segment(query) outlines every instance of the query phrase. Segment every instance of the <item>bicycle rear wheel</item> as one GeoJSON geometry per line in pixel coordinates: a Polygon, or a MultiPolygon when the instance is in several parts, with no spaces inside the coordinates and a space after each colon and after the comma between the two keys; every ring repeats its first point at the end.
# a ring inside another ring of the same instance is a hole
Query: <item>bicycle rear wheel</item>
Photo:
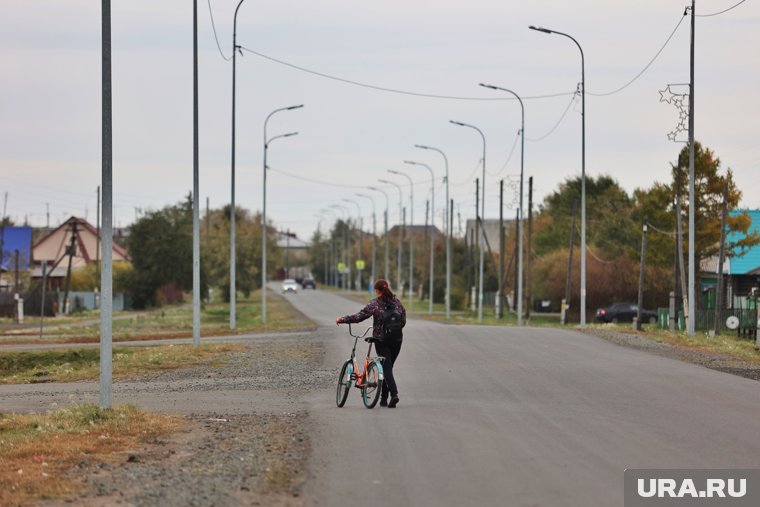
{"type": "Polygon", "coordinates": [[[376,362],[372,361],[368,367],[364,381],[364,385],[362,388],[362,394],[363,402],[366,408],[372,409],[378,402],[382,387],[382,375],[376,362]]]}
{"type": "Polygon", "coordinates": [[[338,379],[336,394],[336,403],[338,407],[343,407],[347,399],[347,397],[351,387],[351,375],[353,367],[351,361],[347,360],[343,365],[338,379]]]}

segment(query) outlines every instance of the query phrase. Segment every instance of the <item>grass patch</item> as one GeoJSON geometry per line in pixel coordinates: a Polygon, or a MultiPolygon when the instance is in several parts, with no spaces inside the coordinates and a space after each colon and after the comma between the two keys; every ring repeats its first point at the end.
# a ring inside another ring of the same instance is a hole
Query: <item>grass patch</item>
{"type": "MultiPolygon", "coordinates": [[[[67,382],[85,380],[96,380],[99,375],[99,365],[100,351],[96,348],[85,349],[17,352],[0,352],[0,383],[5,384],[52,382],[67,382]]],[[[244,350],[245,346],[238,344],[204,344],[197,348],[190,345],[175,345],[133,348],[114,348],[113,353],[113,377],[118,378],[126,378],[149,372],[183,368],[203,363],[211,363],[222,360],[231,353],[244,350]]]]}
{"type": "Polygon", "coordinates": [[[73,474],[66,473],[83,461],[112,461],[116,459],[115,453],[133,448],[140,443],[174,431],[181,422],[180,417],[145,413],[130,405],[105,410],[93,405],[81,405],[57,410],[44,415],[12,415],[0,413],[0,506],[30,505],[47,498],[69,498],[82,488],[82,484],[73,474]]]}
{"type": "MultiPolygon", "coordinates": [[[[269,290],[267,300],[267,324],[263,323],[261,317],[261,290],[253,292],[248,298],[238,298],[236,306],[236,330],[229,330],[229,303],[211,303],[203,306],[201,316],[201,333],[207,336],[213,334],[218,335],[257,332],[311,329],[315,327],[313,323],[279,294],[269,290]]],[[[160,338],[175,338],[191,336],[193,327],[193,310],[191,304],[183,303],[141,312],[124,312],[114,315],[112,323],[114,341],[121,341],[160,338]]],[[[88,318],[55,317],[45,319],[45,328],[43,341],[47,343],[96,342],[100,336],[99,311],[87,312],[88,318]]],[[[1,332],[4,336],[2,343],[22,343],[39,342],[34,338],[13,338],[12,336],[19,333],[18,328],[1,332]]],[[[31,325],[22,332],[34,335],[40,330],[31,325]]],[[[26,319],[28,323],[34,324],[35,319],[26,319]]],[[[36,319],[37,326],[40,319],[36,319]]]]}
{"type": "MultiPolygon", "coordinates": [[[[694,336],[690,336],[685,332],[655,328],[640,332],[646,337],[659,343],[663,343],[682,348],[700,351],[722,354],[760,364],[760,351],[755,345],[753,340],[738,337],[733,334],[721,334],[711,337],[704,331],[697,331],[694,336]]],[[[631,324],[614,327],[615,331],[626,333],[639,333],[629,328],[631,324]]]]}

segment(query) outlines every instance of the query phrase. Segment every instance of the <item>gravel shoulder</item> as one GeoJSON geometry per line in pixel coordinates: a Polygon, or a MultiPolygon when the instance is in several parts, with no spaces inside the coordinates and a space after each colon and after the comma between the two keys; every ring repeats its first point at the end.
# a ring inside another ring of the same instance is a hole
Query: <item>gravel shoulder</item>
{"type": "MultiPolygon", "coordinates": [[[[232,354],[222,365],[202,365],[182,370],[166,371],[114,384],[114,404],[121,404],[125,400],[147,410],[184,415],[184,424],[176,433],[124,452],[105,462],[95,462],[85,457],[70,474],[82,482],[79,497],[72,499],[46,500],[39,504],[46,506],[78,505],[94,507],[117,505],[134,506],[221,506],[262,505],[280,507],[303,506],[301,492],[307,473],[307,465],[310,454],[309,421],[305,397],[314,390],[327,388],[338,371],[322,369],[325,345],[318,331],[282,336],[250,339],[246,352],[232,354]]],[[[97,400],[97,386],[85,383],[45,385],[43,391],[12,391],[5,397],[11,407],[30,397],[49,407],[72,402],[97,400]]]]}
{"type": "Polygon", "coordinates": [[[703,366],[715,370],[754,380],[760,381],[760,363],[753,362],[732,356],[708,351],[674,346],[666,343],[661,343],[649,338],[644,334],[632,332],[628,333],[616,329],[588,328],[583,330],[583,332],[624,346],[639,349],[665,357],[703,366]]]}

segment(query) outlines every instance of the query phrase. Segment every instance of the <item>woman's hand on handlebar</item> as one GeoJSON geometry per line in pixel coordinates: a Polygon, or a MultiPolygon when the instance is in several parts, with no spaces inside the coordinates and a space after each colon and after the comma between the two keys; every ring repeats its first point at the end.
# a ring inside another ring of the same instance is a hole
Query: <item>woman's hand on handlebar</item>
{"type": "Polygon", "coordinates": [[[336,325],[340,325],[340,324],[344,323],[343,317],[337,317],[336,320],[336,325]]]}

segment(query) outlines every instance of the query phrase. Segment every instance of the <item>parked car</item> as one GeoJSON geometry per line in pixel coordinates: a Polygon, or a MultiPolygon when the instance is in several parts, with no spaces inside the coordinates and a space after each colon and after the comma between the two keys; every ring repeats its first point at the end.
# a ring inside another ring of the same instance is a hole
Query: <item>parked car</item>
{"type": "Polygon", "coordinates": [[[316,290],[316,281],[312,278],[303,278],[301,282],[302,287],[304,290],[308,288],[310,288],[316,290]]]}
{"type": "Polygon", "coordinates": [[[285,279],[282,284],[282,293],[284,294],[289,292],[296,293],[298,288],[298,283],[293,279],[285,279]]]}
{"type": "MultiPolygon", "coordinates": [[[[615,303],[603,308],[597,309],[595,319],[598,322],[614,323],[623,322],[632,322],[638,312],[638,308],[636,304],[628,303],[615,303]]],[[[657,314],[655,311],[643,309],[641,322],[653,324],[657,323],[657,314]]]]}

